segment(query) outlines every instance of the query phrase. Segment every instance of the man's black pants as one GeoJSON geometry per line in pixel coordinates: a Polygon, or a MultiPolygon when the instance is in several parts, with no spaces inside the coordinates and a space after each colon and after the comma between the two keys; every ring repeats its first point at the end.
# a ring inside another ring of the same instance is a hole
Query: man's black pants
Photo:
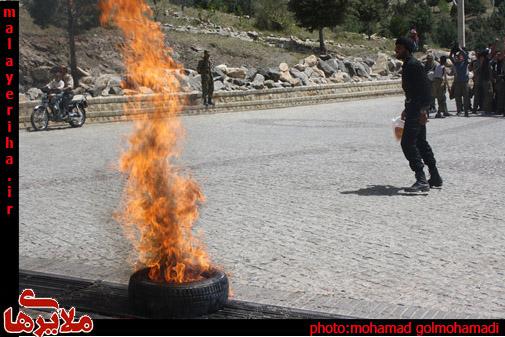
{"type": "Polygon", "coordinates": [[[409,167],[415,172],[422,171],[425,163],[430,169],[436,168],[436,161],[434,155],[430,146],[426,139],[426,126],[419,124],[418,117],[410,118],[407,114],[401,144],[404,155],[409,162],[409,167]]]}

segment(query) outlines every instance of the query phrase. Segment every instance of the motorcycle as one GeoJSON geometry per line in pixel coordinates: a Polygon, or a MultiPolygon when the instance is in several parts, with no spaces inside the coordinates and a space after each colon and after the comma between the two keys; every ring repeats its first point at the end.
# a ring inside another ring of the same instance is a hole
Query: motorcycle
{"type": "Polygon", "coordinates": [[[49,121],[56,122],[67,122],[74,128],[83,126],[86,120],[86,108],[88,107],[87,94],[81,95],[74,95],[68,92],[70,102],[63,107],[62,101],[65,98],[60,98],[55,104],[55,96],[62,91],[51,90],[47,88],[42,88],[43,95],[42,96],[41,104],[35,107],[31,115],[31,124],[34,130],[41,131],[46,130],[49,124],[49,121]]]}

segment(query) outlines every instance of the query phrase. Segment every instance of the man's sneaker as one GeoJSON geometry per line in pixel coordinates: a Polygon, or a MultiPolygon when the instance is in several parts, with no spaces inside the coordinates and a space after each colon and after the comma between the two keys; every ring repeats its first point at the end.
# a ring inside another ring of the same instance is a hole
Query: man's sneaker
{"type": "Polygon", "coordinates": [[[411,187],[405,188],[405,192],[412,193],[423,192],[427,192],[431,189],[427,181],[423,170],[418,172],[416,172],[415,177],[416,177],[416,181],[411,187]]]}
{"type": "Polygon", "coordinates": [[[428,183],[426,183],[417,181],[410,187],[404,188],[405,192],[411,193],[426,192],[430,191],[430,187],[428,183]]]}

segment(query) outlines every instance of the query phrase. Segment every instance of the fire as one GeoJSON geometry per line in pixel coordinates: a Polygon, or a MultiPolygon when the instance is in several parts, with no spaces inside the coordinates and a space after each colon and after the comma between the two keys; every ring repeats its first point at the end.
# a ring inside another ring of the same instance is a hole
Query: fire
{"type": "MultiPolygon", "coordinates": [[[[120,170],[129,177],[124,193],[124,203],[119,218],[136,249],[138,262],[150,269],[149,276],[152,280],[178,283],[195,281],[201,279],[203,274],[211,269],[210,259],[202,244],[192,233],[192,227],[199,215],[198,208],[204,200],[204,196],[197,182],[181,173],[181,169],[173,165],[173,160],[179,156],[181,150],[177,143],[185,134],[178,115],[184,102],[180,96],[178,76],[183,73],[183,67],[174,61],[170,55],[171,51],[165,46],[164,37],[159,25],[151,19],[153,13],[144,0],[101,0],[100,5],[102,11],[101,24],[113,23],[122,30],[125,40],[122,50],[125,67],[130,79],[139,85],[151,88],[156,92],[147,102],[154,110],[136,123],[135,129],[129,140],[129,149],[120,157],[120,170]]],[[[142,103],[132,100],[125,107],[127,113],[134,113],[142,103]]]]}

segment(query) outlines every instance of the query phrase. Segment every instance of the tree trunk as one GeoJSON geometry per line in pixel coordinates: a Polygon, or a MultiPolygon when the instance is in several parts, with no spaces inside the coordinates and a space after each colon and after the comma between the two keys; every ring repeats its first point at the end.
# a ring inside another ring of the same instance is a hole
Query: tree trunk
{"type": "Polygon", "coordinates": [[[73,10],[74,4],[74,0],[67,0],[68,27],[69,44],[70,60],[70,68],[71,74],[76,84],[78,82],[79,78],[78,79],[77,62],[75,43],[75,34],[74,19],[75,21],[73,10]]]}
{"type": "Polygon", "coordinates": [[[324,40],[324,34],[323,29],[325,28],[319,28],[319,35],[320,49],[320,53],[321,55],[325,55],[327,52],[324,40]]]}

